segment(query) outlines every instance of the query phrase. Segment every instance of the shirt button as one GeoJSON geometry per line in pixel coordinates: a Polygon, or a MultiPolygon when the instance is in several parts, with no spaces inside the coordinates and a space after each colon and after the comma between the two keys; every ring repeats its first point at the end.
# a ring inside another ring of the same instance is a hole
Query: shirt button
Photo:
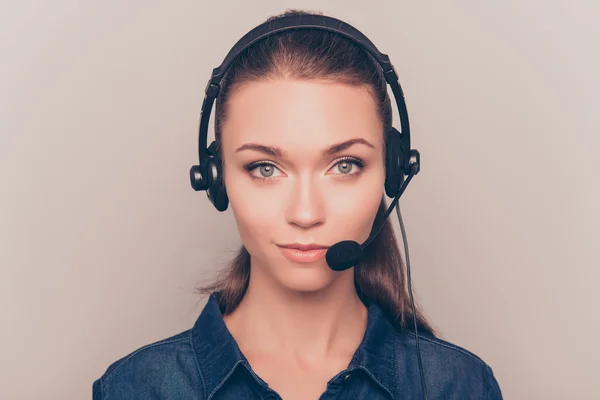
{"type": "Polygon", "coordinates": [[[347,380],[351,375],[349,372],[348,374],[344,376],[344,380],[347,380]]]}

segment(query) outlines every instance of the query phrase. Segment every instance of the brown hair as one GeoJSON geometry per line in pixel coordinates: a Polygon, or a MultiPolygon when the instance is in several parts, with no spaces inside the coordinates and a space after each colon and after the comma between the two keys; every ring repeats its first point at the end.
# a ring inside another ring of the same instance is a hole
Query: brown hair
{"type": "MultiPolygon", "coordinates": [[[[385,133],[392,123],[392,110],[386,82],[380,67],[370,54],[352,41],[332,32],[317,30],[293,30],[272,35],[252,45],[241,54],[231,66],[221,81],[221,88],[216,101],[215,116],[215,140],[217,144],[217,152],[222,160],[221,138],[223,122],[226,118],[228,98],[246,82],[270,79],[286,79],[332,81],[366,87],[375,100],[385,133]]],[[[405,266],[402,260],[392,225],[388,219],[376,239],[367,247],[362,261],[354,267],[355,286],[358,295],[365,304],[373,301],[379,304],[396,328],[402,330],[413,326],[411,304],[407,293],[405,266]]],[[[250,255],[243,244],[237,254],[213,282],[196,288],[196,294],[207,295],[219,290],[219,305],[223,314],[231,313],[238,305],[246,292],[250,275],[250,255]]],[[[415,303],[418,330],[432,334],[436,332],[415,303]]],[[[267,22],[281,17],[310,14],[324,15],[320,12],[308,12],[289,9],[282,14],[267,18],[267,22]]],[[[375,220],[380,220],[387,206],[383,195],[375,220]]],[[[222,177],[225,165],[218,165],[222,177]]]]}

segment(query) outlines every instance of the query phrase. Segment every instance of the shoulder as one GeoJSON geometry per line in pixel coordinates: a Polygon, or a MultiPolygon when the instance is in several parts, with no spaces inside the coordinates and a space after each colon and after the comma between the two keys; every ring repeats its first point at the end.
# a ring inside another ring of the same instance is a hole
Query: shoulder
{"type": "Polygon", "coordinates": [[[109,398],[137,398],[146,395],[150,398],[168,398],[176,394],[197,395],[202,388],[190,338],[191,329],[170,337],[145,345],[126,355],[110,364],[104,373],[93,384],[93,400],[99,400],[109,398]]]}
{"type": "MultiPolygon", "coordinates": [[[[502,399],[501,391],[492,369],[482,358],[465,348],[427,333],[419,333],[418,337],[423,369],[426,379],[428,392],[435,388],[436,392],[427,394],[432,395],[437,394],[436,398],[450,398],[457,395],[461,398],[477,398],[495,400],[502,399]]],[[[416,364],[416,341],[414,332],[398,333],[398,341],[397,356],[400,362],[417,368],[408,368],[415,371],[420,385],[419,370],[416,364]]]]}

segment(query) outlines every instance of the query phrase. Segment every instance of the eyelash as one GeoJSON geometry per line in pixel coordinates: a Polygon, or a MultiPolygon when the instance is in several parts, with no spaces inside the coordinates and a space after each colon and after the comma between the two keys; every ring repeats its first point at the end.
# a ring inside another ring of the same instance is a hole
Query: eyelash
{"type": "MultiPolygon", "coordinates": [[[[243,166],[248,171],[251,178],[257,179],[261,181],[267,181],[273,179],[273,177],[261,177],[252,175],[251,172],[255,169],[261,166],[270,165],[277,169],[277,167],[274,163],[263,161],[258,162],[254,162],[243,166]]],[[[349,162],[357,166],[362,170],[365,165],[364,161],[358,158],[354,157],[347,156],[339,159],[337,161],[332,168],[343,162],[349,162]]],[[[359,172],[350,174],[339,174],[342,175],[346,175],[350,177],[360,174],[360,169],[359,172]]]]}

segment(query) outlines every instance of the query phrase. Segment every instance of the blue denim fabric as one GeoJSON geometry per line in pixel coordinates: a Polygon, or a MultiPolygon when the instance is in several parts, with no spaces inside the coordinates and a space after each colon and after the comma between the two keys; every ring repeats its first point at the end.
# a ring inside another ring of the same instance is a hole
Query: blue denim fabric
{"type": "MultiPolygon", "coordinates": [[[[93,382],[93,400],[142,399],[258,400],[281,399],[252,369],[225,325],[217,300],[219,292],[212,294],[192,329],[140,348],[111,364],[100,378],[93,382]]],[[[422,399],[422,391],[413,332],[397,332],[377,304],[372,302],[368,307],[368,321],[366,333],[347,368],[332,377],[320,399],[357,400],[422,399]]],[[[476,355],[462,348],[425,333],[419,333],[419,342],[429,399],[502,400],[501,391],[490,367],[476,355]]]]}

